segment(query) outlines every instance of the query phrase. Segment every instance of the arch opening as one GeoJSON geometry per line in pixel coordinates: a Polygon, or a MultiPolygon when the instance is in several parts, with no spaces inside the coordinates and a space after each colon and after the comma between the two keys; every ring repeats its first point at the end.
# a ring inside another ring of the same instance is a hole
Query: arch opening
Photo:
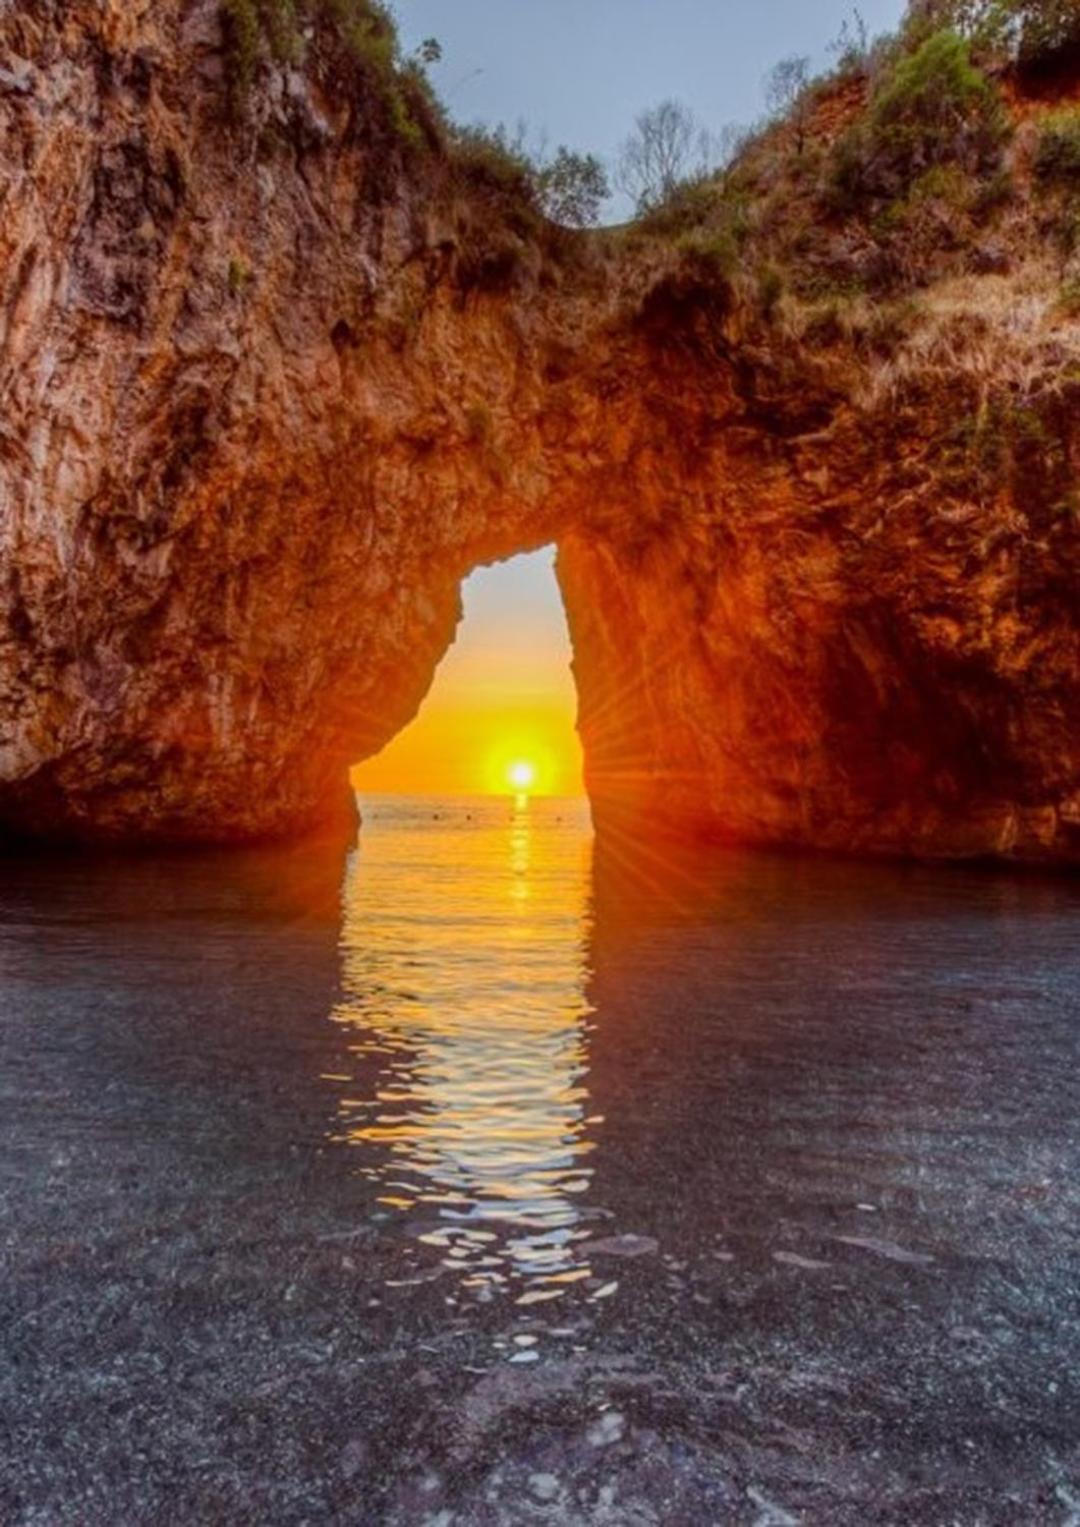
{"type": "Polygon", "coordinates": [[[583,797],[583,753],[576,726],[577,703],[569,629],[554,566],[555,547],[549,545],[475,568],[462,585],[462,613],[454,639],[443,658],[415,718],[377,753],[351,769],[352,786],[359,796],[385,794],[446,796],[583,797]]]}

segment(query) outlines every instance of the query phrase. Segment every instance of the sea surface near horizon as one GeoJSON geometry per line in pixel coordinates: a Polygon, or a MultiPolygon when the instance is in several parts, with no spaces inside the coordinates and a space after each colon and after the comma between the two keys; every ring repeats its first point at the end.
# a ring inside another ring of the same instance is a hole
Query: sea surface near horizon
{"type": "Polygon", "coordinates": [[[415,1523],[1063,1523],[1080,1519],[1080,942],[1077,880],[923,865],[844,863],[594,838],[585,801],[365,796],[362,833],[353,848],[144,856],[0,857],[0,1521],[16,1523],[302,1522],[415,1523]]]}

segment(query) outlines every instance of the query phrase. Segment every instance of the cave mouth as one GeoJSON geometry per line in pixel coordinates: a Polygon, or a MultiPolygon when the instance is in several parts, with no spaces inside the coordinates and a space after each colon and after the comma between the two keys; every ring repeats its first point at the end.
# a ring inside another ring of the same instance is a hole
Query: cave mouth
{"type": "Polygon", "coordinates": [[[576,727],[577,699],[571,667],[572,653],[565,610],[555,571],[555,547],[551,545],[477,567],[463,582],[461,621],[415,718],[371,758],[353,767],[350,777],[358,796],[381,794],[444,796],[584,796],[582,750],[576,727]]]}

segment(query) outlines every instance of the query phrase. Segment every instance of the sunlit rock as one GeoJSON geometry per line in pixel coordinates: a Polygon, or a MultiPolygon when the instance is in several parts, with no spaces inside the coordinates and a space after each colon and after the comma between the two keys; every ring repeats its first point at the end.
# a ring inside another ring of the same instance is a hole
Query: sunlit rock
{"type": "Polygon", "coordinates": [[[1080,849],[1080,658],[1075,591],[1078,522],[1026,478],[970,502],[944,483],[931,440],[955,404],[949,375],[928,367],[917,408],[876,395],[853,352],[814,361],[671,247],[521,225],[490,188],[456,179],[440,151],[416,152],[389,136],[374,101],[336,89],[330,65],[266,73],[245,124],[228,119],[217,3],[76,4],[11,9],[0,19],[4,218],[0,224],[0,592],[0,823],[30,836],[234,841],[346,830],[353,820],[346,768],[379,748],[413,717],[456,627],[461,577],[479,563],[555,541],[574,644],[587,779],[601,829],[638,839],[658,832],[827,849],[1075,860],[1080,849]]]}

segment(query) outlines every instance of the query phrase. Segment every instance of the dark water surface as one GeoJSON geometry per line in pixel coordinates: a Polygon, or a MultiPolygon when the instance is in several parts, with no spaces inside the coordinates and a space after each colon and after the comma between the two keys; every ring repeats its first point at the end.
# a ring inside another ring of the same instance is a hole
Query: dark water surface
{"type": "Polygon", "coordinates": [[[1080,886],[1074,881],[911,866],[857,865],[709,852],[678,858],[648,843],[595,847],[578,804],[379,800],[371,803],[360,850],[120,859],[5,858],[0,863],[0,1518],[2,1523],[756,1523],[1080,1523],[1080,886]]]}

